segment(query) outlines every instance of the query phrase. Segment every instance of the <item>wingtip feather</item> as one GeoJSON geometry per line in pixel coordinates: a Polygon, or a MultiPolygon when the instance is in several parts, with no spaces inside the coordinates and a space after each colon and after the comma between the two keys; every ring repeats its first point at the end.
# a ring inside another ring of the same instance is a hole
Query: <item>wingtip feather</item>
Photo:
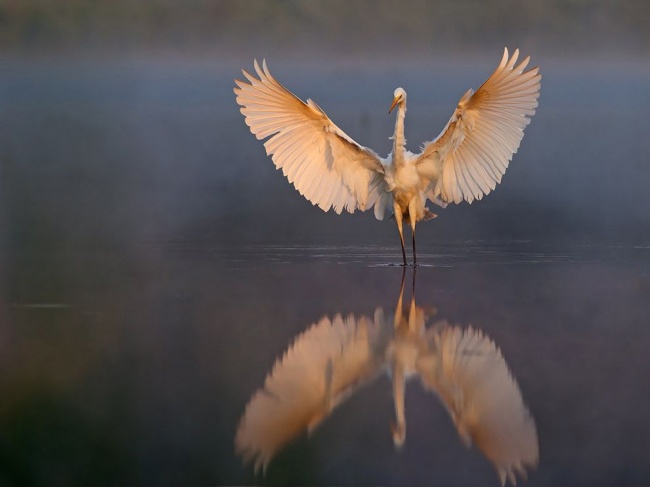
{"type": "Polygon", "coordinates": [[[503,68],[506,64],[509,56],[508,48],[506,47],[504,47],[504,52],[501,61],[499,65],[499,68],[503,68]]]}
{"type": "Polygon", "coordinates": [[[512,70],[518,58],[519,54],[519,50],[517,47],[513,53],[505,67],[508,70],[512,70]]]}

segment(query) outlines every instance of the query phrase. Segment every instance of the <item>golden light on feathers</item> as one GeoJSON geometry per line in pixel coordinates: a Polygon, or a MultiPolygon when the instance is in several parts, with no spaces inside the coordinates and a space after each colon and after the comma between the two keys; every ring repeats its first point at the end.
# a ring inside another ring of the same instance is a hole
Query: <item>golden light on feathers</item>
{"type": "Polygon", "coordinates": [[[246,81],[236,80],[236,99],[251,131],[258,139],[267,139],[264,145],[275,165],[304,197],[325,211],[332,209],[336,212],[374,209],[375,217],[381,220],[387,213],[394,214],[400,237],[404,266],[406,261],[402,223],[411,225],[414,260],[416,264],[415,231],[416,223],[434,216],[426,207],[427,199],[443,207],[448,203],[472,202],[491,192],[501,180],[523,137],[523,132],[538,105],[541,76],[537,67],[525,71],[530,61],[529,56],[518,64],[519,51],[515,50],[512,57],[505,48],[503,57],[493,74],[475,91],[469,90],[460,100],[447,124],[438,137],[424,144],[420,153],[414,154],[405,149],[404,126],[407,93],[401,88],[396,89],[390,111],[397,106],[397,113],[392,152],[385,158],[356,142],[331,121],[322,109],[310,99],[305,103],[280,84],[271,74],[264,60],[261,65],[254,61],[255,76],[243,70],[246,81]]]}

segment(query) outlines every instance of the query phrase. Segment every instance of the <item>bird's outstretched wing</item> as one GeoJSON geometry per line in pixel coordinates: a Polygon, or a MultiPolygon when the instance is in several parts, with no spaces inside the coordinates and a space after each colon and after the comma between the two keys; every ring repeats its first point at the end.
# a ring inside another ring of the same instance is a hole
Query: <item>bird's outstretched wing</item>
{"type": "Polygon", "coordinates": [[[465,330],[458,327],[439,326],[430,330],[428,338],[434,354],[422,359],[419,364],[419,372],[425,386],[436,392],[451,415],[460,437],[467,446],[474,444],[493,464],[503,485],[507,479],[516,486],[517,474],[525,478],[527,468],[536,467],[538,460],[538,443],[535,422],[524,404],[520,390],[498,348],[490,339],[471,327],[465,330]]]}
{"type": "Polygon", "coordinates": [[[362,317],[336,315],[333,320],[323,318],[300,336],[282,358],[276,362],[271,373],[267,376],[264,387],[254,394],[247,406],[238,428],[235,441],[236,450],[248,461],[253,461],[256,469],[266,467],[278,450],[305,431],[311,432],[342,402],[360,386],[376,377],[384,364],[384,351],[389,341],[392,328],[378,308],[374,320],[362,317]]]}
{"type": "Polygon", "coordinates": [[[260,140],[270,137],[264,144],[268,155],[271,155],[275,164],[302,195],[326,212],[332,207],[339,215],[344,208],[351,213],[358,209],[365,210],[373,206],[382,194],[384,169],[377,154],[355,142],[333,123],[318,105],[311,100],[302,101],[273,78],[264,60],[261,67],[255,60],[254,65],[258,78],[242,70],[248,82],[235,80],[237,86],[234,90],[243,115],[253,134],[260,140]]]}
{"type": "Polygon", "coordinates": [[[480,199],[491,191],[499,183],[523,137],[523,130],[528,125],[538,103],[541,76],[537,67],[524,71],[529,62],[529,56],[519,64],[515,66],[519,53],[517,49],[509,59],[507,48],[502,59],[495,71],[476,92],[469,90],[461,99],[450,120],[437,138],[425,144],[421,153],[417,156],[416,165],[419,174],[431,181],[432,196],[439,197],[444,201],[458,203],[464,199],[470,203],[475,199],[480,199]]]}

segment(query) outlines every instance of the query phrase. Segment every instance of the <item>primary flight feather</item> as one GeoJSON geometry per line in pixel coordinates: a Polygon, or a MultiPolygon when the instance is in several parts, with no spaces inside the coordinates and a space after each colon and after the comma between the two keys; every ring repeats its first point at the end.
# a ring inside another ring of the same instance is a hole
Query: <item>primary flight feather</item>
{"type": "Polygon", "coordinates": [[[523,137],[523,130],[528,125],[538,103],[541,76],[537,67],[525,71],[530,57],[517,64],[519,53],[516,49],[512,56],[505,50],[499,66],[477,91],[469,90],[460,100],[449,121],[438,137],[424,145],[418,155],[405,150],[404,123],[406,108],[406,92],[401,88],[396,88],[390,110],[398,108],[392,152],[384,159],[370,149],[360,145],[334,124],[321,108],[309,98],[305,103],[279,83],[271,74],[263,60],[262,66],[254,62],[256,77],[243,70],[246,81],[235,80],[237,86],[234,90],[238,104],[252,133],[260,140],[267,139],[264,145],[275,164],[302,195],[325,211],[332,209],[336,212],[374,209],[375,217],[381,220],[387,212],[395,217],[400,237],[404,266],[406,261],[402,223],[411,224],[414,264],[416,263],[415,230],[416,222],[435,217],[425,206],[427,199],[443,207],[448,203],[472,202],[489,193],[499,183],[523,137]]]}

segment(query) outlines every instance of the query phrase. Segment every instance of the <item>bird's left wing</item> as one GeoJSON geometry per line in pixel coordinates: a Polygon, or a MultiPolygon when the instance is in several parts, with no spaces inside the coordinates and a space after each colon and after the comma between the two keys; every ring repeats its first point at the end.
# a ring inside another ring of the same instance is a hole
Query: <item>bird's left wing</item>
{"type": "Polygon", "coordinates": [[[358,209],[365,210],[371,207],[380,199],[384,185],[383,173],[384,169],[377,154],[355,142],[331,121],[321,108],[311,100],[304,102],[280,84],[270,73],[264,60],[261,67],[255,60],[254,65],[257,78],[243,70],[248,82],[235,80],[237,86],[234,90],[243,115],[253,134],[260,140],[270,137],[264,144],[268,155],[271,155],[275,164],[302,195],[325,211],[333,208],[339,215],[344,208],[351,213],[358,209]]]}
{"type": "Polygon", "coordinates": [[[538,103],[541,76],[537,67],[524,71],[529,62],[528,57],[516,66],[519,50],[516,50],[510,58],[505,48],[503,57],[497,69],[476,92],[469,90],[461,99],[449,122],[438,137],[424,146],[415,163],[419,174],[431,182],[431,197],[438,197],[444,201],[458,203],[465,199],[470,203],[475,199],[480,199],[491,191],[499,183],[523,137],[523,130],[528,125],[538,103]]]}

